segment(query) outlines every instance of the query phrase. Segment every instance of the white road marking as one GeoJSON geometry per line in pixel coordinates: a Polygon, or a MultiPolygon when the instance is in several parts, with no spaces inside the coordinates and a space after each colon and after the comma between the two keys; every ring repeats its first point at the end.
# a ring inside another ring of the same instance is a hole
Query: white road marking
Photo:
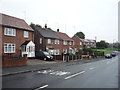
{"type": "Polygon", "coordinates": [[[66,72],[60,71],[56,71],[51,73],[50,74],[54,75],[52,74],[57,75],[61,76],[66,74],[70,74],[70,72],[66,72]]]}
{"type": "Polygon", "coordinates": [[[92,70],[96,67],[92,67],[90,68],[88,69],[91,70],[92,70]]]}
{"type": "Polygon", "coordinates": [[[50,72],[53,72],[55,70],[46,70],[42,71],[38,71],[38,73],[41,73],[46,74],[50,72]]]}
{"type": "Polygon", "coordinates": [[[43,89],[44,88],[48,87],[48,85],[45,85],[36,89],[35,90],[43,89]]]}
{"type": "Polygon", "coordinates": [[[62,76],[63,75],[70,74],[70,72],[59,71],[49,70],[45,70],[43,71],[39,71],[36,73],[41,74],[48,74],[48,73],[53,75],[57,75],[62,76]]]}
{"type": "Polygon", "coordinates": [[[65,78],[66,79],[68,79],[76,76],[85,72],[86,71],[81,71],[81,72],[74,74],[65,78]]]}

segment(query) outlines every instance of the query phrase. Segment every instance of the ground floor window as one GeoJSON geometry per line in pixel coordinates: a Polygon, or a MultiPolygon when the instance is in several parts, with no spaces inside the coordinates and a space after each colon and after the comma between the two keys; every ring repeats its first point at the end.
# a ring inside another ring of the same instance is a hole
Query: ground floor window
{"type": "Polygon", "coordinates": [[[66,54],[67,54],[67,49],[63,49],[63,53],[66,54]]]}
{"type": "Polygon", "coordinates": [[[54,50],[54,55],[59,55],[59,49],[55,49],[57,50],[54,50]]]}
{"type": "Polygon", "coordinates": [[[15,44],[5,43],[4,46],[4,53],[15,53],[15,44]]]}
{"type": "Polygon", "coordinates": [[[59,55],[60,52],[59,49],[55,49],[53,50],[49,50],[48,52],[52,55],[59,55]]]}

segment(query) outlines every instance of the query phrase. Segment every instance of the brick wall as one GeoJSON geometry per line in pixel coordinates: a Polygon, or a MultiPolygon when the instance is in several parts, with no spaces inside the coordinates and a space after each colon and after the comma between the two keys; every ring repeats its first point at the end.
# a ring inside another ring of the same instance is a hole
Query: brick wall
{"type": "Polygon", "coordinates": [[[0,25],[0,55],[2,55],[2,27],[0,25]]]}
{"type": "Polygon", "coordinates": [[[2,27],[0,25],[0,68],[2,65],[2,27]]]}
{"type": "Polygon", "coordinates": [[[46,42],[45,41],[46,45],[45,46],[53,47],[53,49],[59,49],[59,54],[62,55],[63,48],[62,41],[63,40],[59,40],[59,44],[55,44],[55,39],[51,39],[51,44],[48,44],[48,39],[45,40],[46,42]]]}
{"type": "Polygon", "coordinates": [[[80,45],[80,42],[82,42],[79,38],[74,36],[74,37],[71,38],[74,40],[74,49],[75,47],[78,51],[80,48],[83,48],[83,45],[80,45]]]}
{"type": "Polygon", "coordinates": [[[2,43],[3,47],[2,45],[2,53],[3,51],[2,55],[8,55],[4,53],[4,43],[11,43],[16,44],[16,49],[15,53],[12,54],[14,55],[18,55],[16,56],[21,55],[21,49],[20,51],[21,44],[27,40],[32,40],[33,42],[33,32],[30,32],[29,30],[29,37],[28,38],[24,38],[24,30],[16,29],[16,36],[10,36],[4,35],[4,26],[3,28],[2,32],[3,30],[2,38],[3,42],[2,43]]]}
{"type": "Polygon", "coordinates": [[[20,66],[27,65],[27,55],[24,55],[24,57],[21,57],[17,56],[19,57],[14,57],[10,55],[9,57],[9,55],[5,55],[4,57],[3,55],[2,67],[7,67],[20,66]]]}

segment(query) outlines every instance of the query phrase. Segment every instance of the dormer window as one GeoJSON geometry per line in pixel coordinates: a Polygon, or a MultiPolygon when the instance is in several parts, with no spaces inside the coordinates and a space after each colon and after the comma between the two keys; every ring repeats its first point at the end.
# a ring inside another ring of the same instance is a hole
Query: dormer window
{"type": "Polygon", "coordinates": [[[16,29],[10,28],[4,28],[4,35],[12,36],[16,36],[16,29]]]}

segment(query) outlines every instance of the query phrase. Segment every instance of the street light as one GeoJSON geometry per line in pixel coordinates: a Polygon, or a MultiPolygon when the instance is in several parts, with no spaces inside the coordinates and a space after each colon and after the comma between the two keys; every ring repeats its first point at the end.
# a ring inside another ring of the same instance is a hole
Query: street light
{"type": "Polygon", "coordinates": [[[112,48],[114,48],[114,41],[117,39],[113,39],[113,43],[112,48]]]}

